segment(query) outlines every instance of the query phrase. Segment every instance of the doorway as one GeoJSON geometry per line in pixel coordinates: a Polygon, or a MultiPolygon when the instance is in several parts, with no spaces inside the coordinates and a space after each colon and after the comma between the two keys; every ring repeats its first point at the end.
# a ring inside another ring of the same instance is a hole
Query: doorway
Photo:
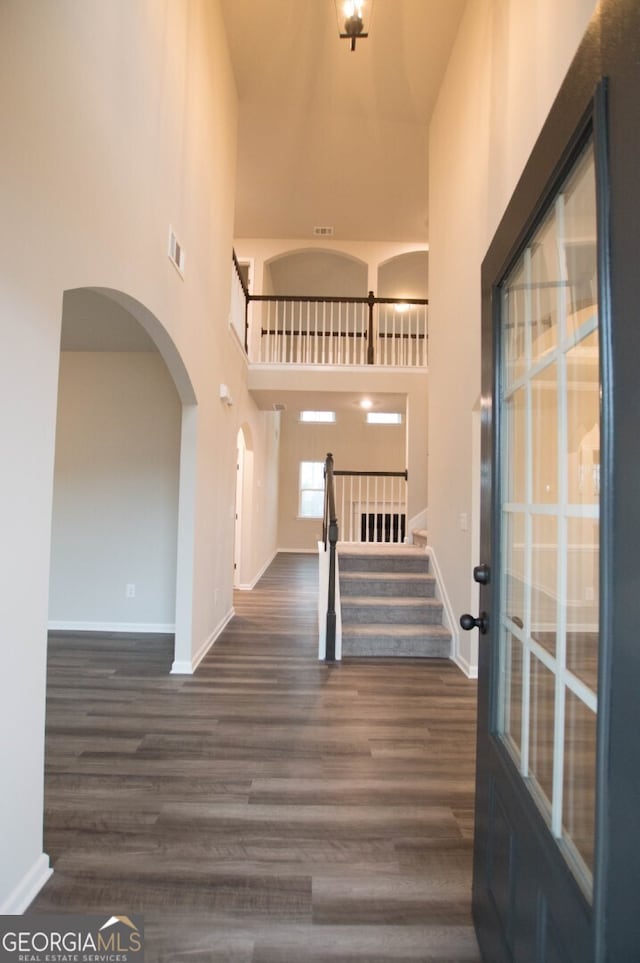
{"type": "Polygon", "coordinates": [[[234,588],[243,590],[252,588],[254,584],[248,583],[246,573],[251,570],[253,554],[252,533],[252,521],[253,517],[252,502],[253,478],[253,446],[251,430],[248,424],[243,424],[237,433],[236,448],[237,453],[236,464],[234,553],[234,588]]]}
{"type": "Polygon", "coordinates": [[[191,614],[181,602],[181,596],[189,598],[190,565],[184,563],[193,539],[192,518],[193,485],[188,482],[195,465],[195,395],[183,363],[158,320],[138,302],[123,293],[107,289],[82,288],[64,292],[63,308],[50,583],[50,629],[69,631],[175,635],[175,659],[191,663],[191,614]]]}

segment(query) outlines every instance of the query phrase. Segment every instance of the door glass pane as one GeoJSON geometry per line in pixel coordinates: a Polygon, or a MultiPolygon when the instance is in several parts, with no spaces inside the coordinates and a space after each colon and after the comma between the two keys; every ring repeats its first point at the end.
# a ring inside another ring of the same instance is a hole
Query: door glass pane
{"type": "Polygon", "coordinates": [[[505,683],[508,695],[506,702],[508,709],[508,715],[504,722],[504,731],[511,739],[515,753],[520,756],[522,732],[522,701],[523,667],[522,644],[513,634],[505,632],[506,656],[506,663],[505,670],[506,674],[505,683]]]}
{"type": "Polygon", "coordinates": [[[525,338],[525,322],[526,310],[525,299],[528,295],[525,282],[525,267],[522,263],[514,272],[509,287],[505,289],[503,311],[508,320],[505,332],[505,372],[509,386],[521,376],[525,368],[525,353],[526,349],[525,338]]]}
{"type": "Polygon", "coordinates": [[[526,390],[522,388],[515,392],[505,403],[505,428],[508,434],[508,445],[511,456],[509,463],[506,483],[505,500],[516,503],[524,503],[526,498],[526,406],[526,390]]]}
{"type": "Polygon", "coordinates": [[[596,745],[596,714],[588,708],[582,700],[568,690],[565,713],[564,788],[563,799],[563,835],[578,852],[591,871],[592,870],[595,835],[595,775],[593,763],[596,745]]]}
{"type": "Polygon", "coordinates": [[[555,688],[555,676],[534,656],[531,660],[531,708],[529,758],[529,774],[543,791],[548,801],[552,800],[553,782],[555,688]]]}
{"type": "Polygon", "coordinates": [[[597,272],[596,217],[595,168],[591,158],[587,155],[564,191],[564,251],[566,276],[571,281],[568,288],[567,327],[569,333],[579,327],[597,312],[597,272]]]}
{"type": "Polygon", "coordinates": [[[556,651],[557,605],[558,522],[556,516],[534,515],[532,519],[531,557],[531,584],[530,588],[531,610],[531,636],[554,656],[556,651]]]}
{"type": "Polygon", "coordinates": [[[530,273],[532,362],[536,362],[557,344],[559,295],[561,288],[558,266],[559,253],[556,212],[554,207],[530,244],[531,269],[530,273]]]}
{"type": "Polygon", "coordinates": [[[567,353],[567,418],[568,502],[577,505],[598,505],[600,489],[600,391],[598,361],[598,332],[594,332],[584,338],[567,353]]]}
{"type": "Polygon", "coordinates": [[[557,365],[553,364],[544,369],[541,373],[532,378],[531,384],[532,402],[532,433],[533,503],[555,503],[559,500],[558,481],[558,398],[557,365]]]}
{"type": "Polygon", "coordinates": [[[599,625],[599,602],[598,593],[599,571],[599,524],[597,519],[570,518],[568,522],[566,623],[567,627],[566,654],[566,665],[595,695],[597,688],[599,625]]]}
{"type": "Polygon", "coordinates": [[[525,610],[525,533],[525,526],[526,518],[523,512],[509,513],[506,517],[504,523],[505,546],[503,551],[505,568],[505,616],[520,628],[524,628],[525,610]]]}
{"type": "Polygon", "coordinates": [[[599,610],[600,391],[596,261],[595,185],[593,152],[590,146],[582,155],[502,287],[500,492],[501,504],[500,654],[498,732],[585,893],[590,896],[593,844],[599,610]]]}

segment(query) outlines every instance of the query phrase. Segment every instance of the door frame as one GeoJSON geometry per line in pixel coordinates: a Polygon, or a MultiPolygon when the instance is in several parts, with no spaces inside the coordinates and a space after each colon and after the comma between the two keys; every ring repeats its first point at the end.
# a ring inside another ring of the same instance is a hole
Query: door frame
{"type": "Polygon", "coordinates": [[[242,583],[243,525],[244,491],[244,484],[246,449],[246,440],[242,427],[238,430],[236,442],[236,473],[234,519],[234,565],[233,582],[234,588],[239,588],[242,583]]]}

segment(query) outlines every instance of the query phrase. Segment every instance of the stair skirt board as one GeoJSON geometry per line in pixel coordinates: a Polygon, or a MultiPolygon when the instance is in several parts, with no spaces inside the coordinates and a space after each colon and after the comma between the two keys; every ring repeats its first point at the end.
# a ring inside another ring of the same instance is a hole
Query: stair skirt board
{"type": "Polygon", "coordinates": [[[424,549],[408,546],[357,546],[339,546],[339,586],[342,616],[342,657],[451,658],[452,633],[443,625],[443,604],[437,596],[437,580],[430,571],[430,556],[424,549]]]}

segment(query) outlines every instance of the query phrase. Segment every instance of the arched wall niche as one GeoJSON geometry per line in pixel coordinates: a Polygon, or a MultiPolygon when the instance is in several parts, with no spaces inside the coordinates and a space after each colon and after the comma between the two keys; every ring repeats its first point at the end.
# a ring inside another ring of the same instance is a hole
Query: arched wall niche
{"type": "Polygon", "coordinates": [[[280,295],[314,296],[323,297],[366,297],[368,282],[368,267],[366,262],[352,255],[339,251],[316,248],[302,248],[278,255],[265,262],[264,269],[265,293],[280,295]]]}
{"type": "Polygon", "coordinates": [[[429,252],[425,250],[412,251],[389,258],[378,265],[378,276],[377,293],[379,297],[394,298],[415,298],[422,299],[428,297],[428,274],[429,252]]]}

